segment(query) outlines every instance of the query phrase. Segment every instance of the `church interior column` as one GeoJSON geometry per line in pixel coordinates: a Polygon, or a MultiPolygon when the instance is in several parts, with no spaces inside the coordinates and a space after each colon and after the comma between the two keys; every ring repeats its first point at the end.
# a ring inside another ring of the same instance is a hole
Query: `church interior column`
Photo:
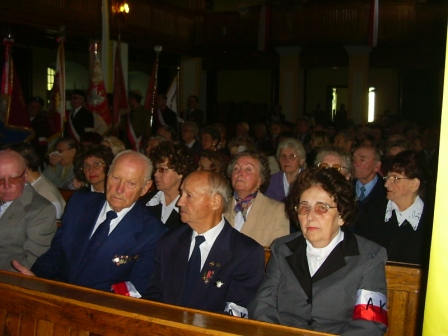
{"type": "Polygon", "coordinates": [[[367,123],[368,115],[368,91],[369,57],[371,48],[366,46],[344,46],[349,56],[349,70],[348,93],[348,101],[346,106],[348,113],[347,118],[354,120],[355,124],[363,124],[367,123]]]}
{"type": "Polygon", "coordinates": [[[280,56],[279,79],[279,103],[282,107],[283,113],[285,114],[286,120],[293,122],[297,121],[299,115],[303,115],[303,71],[300,67],[300,57],[301,47],[277,47],[276,49],[280,56]]]}

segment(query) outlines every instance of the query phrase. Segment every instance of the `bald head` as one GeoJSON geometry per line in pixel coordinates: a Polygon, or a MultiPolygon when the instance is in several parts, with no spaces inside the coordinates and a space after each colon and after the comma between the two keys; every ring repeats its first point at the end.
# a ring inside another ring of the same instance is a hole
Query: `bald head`
{"type": "Polygon", "coordinates": [[[22,195],[26,180],[27,174],[26,164],[24,158],[18,153],[12,150],[2,150],[0,153],[0,200],[4,202],[9,202],[19,198],[22,195]]]}
{"type": "Polygon", "coordinates": [[[178,202],[182,221],[188,224],[192,229],[201,234],[218,225],[221,221],[223,212],[229,196],[229,187],[227,181],[224,176],[218,173],[210,171],[195,171],[187,176],[181,186],[181,197],[178,202]]]}

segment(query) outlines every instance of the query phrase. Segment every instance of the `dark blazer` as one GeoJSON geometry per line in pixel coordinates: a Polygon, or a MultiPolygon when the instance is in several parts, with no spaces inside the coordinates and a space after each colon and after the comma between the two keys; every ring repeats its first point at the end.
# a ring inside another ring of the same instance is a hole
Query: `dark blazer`
{"type": "Polygon", "coordinates": [[[284,171],[280,171],[276,173],[271,175],[270,182],[268,187],[264,195],[280,202],[284,202],[286,197],[286,195],[284,189],[283,179],[284,177],[284,171]]]}
{"type": "Polygon", "coordinates": [[[422,215],[417,230],[414,230],[410,224],[406,222],[399,226],[396,215],[394,210],[390,220],[385,223],[385,215],[388,199],[376,199],[365,206],[360,218],[356,221],[356,233],[385,247],[387,251],[389,261],[393,261],[417,264],[427,266],[429,261],[430,246],[432,229],[433,215],[433,207],[425,202],[422,215]]]}
{"type": "MultiPolygon", "coordinates": [[[[200,277],[192,292],[187,306],[192,308],[223,313],[228,301],[243,307],[247,307],[254,297],[264,273],[264,249],[252,239],[233,229],[227,221],[222,230],[215,241],[200,274],[206,275],[210,272],[214,272],[208,282],[200,277]]],[[[185,279],[188,262],[192,233],[192,229],[188,225],[165,236],[160,240],[155,259],[155,270],[152,276],[145,298],[170,304],[179,305],[182,298],[185,279]]]]}
{"type": "MultiPolygon", "coordinates": [[[[166,108],[162,113],[162,116],[166,125],[168,125],[172,127],[177,131],[177,114],[173,111],[167,107],[166,108]]],[[[157,122],[153,122],[152,127],[152,134],[156,135],[157,129],[161,124],[157,122]]],[[[158,113],[157,107],[154,111],[154,114],[158,113]]],[[[154,118],[154,121],[157,121],[157,118],[154,118]]]]}
{"type": "MultiPolygon", "coordinates": [[[[157,219],[161,220],[162,204],[160,204],[155,206],[151,206],[145,205],[160,191],[156,190],[145,195],[140,199],[140,202],[144,202],[143,203],[157,219]]],[[[165,223],[165,226],[171,231],[173,231],[185,225],[180,219],[180,215],[174,208],[169,217],[165,223]]]]}
{"type": "MultiPolygon", "coordinates": [[[[81,107],[81,108],[76,114],[72,121],[75,129],[79,136],[83,135],[86,131],[85,132],[86,128],[89,129],[94,129],[94,117],[91,111],[83,107],[81,107]]],[[[67,133],[67,128],[66,131],[67,133]]]]}
{"type": "MultiPolygon", "coordinates": [[[[368,203],[377,199],[386,199],[386,187],[385,189],[384,184],[383,177],[378,173],[375,175],[379,178],[373,188],[367,196],[363,201],[358,200],[356,201],[358,208],[358,217],[360,216],[363,209],[368,203]]],[[[357,180],[355,179],[354,178],[353,183],[354,188],[356,188],[356,184],[357,180]]]]}
{"type": "MultiPolygon", "coordinates": [[[[387,295],[387,290],[385,273],[386,253],[385,249],[376,244],[344,230],[344,240],[337,245],[314,275],[310,275],[306,251],[306,241],[300,232],[276,239],[271,246],[271,256],[266,269],[266,274],[253,302],[249,306],[249,318],[290,326],[341,335],[383,335],[388,328],[383,323],[353,318],[354,310],[357,300],[357,292],[361,289],[387,295]]],[[[375,306],[379,303],[374,301],[375,306]]]]}
{"type": "Polygon", "coordinates": [[[105,202],[105,195],[101,193],[85,192],[77,192],[71,198],[67,206],[62,220],[62,224],[55,235],[49,250],[39,258],[31,269],[37,276],[110,292],[113,284],[130,280],[140,294],[144,293],[154,268],[154,255],[159,238],[166,230],[161,222],[154,217],[141,203],[137,202],[98,249],[94,257],[88,263],[83,263],[81,260],[100,212],[105,202]],[[111,260],[117,256],[129,256],[129,261],[123,264],[118,265],[111,260]]]}

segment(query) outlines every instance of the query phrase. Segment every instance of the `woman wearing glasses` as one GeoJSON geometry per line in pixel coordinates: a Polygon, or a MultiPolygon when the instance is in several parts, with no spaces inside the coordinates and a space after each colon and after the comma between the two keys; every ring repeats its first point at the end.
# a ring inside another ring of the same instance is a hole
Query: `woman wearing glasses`
{"type": "Polygon", "coordinates": [[[299,140],[292,138],[287,138],[279,143],[276,156],[280,166],[281,170],[271,176],[269,185],[265,194],[266,196],[279,201],[284,202],[289,192],[290,186],[295,180],[300,172],[302,171],[306,158],[306,153],[302,144],[299,140]]]}
{"type": "Polygon", "coordinates": [[[426,202],[424,196],[425,190],[428,183],[427,174],[422,157],[416,152],[407,150],[398,154],[393,158],[389,172],[384,178],[387,192],[387,199],[380,199],[373,201],[365,206],[364,210],[356,224],[356,232],[361,235],[385,247],[388,254],[388,260],[416,264],[427,265],[429,258],[429,251],[431,235],[433,214],[433,207],[426,202]]]}
{"type": "Polygon", "coordinates": [[[150,155],[151,160],[154,166],[154,179],[157,190],[146,195],[142,199],[154,215],[164,223],[169,230],[175,230],[183,225],[180,219],[179,211],[176,205],[180,195],[180,185],[185,177],[194,170],[193,156],[190,150],[183,143],[166,141],[161,143],[153,149],[150,155]]]}
{"type": "Polygon", "coordinates": [[[104,193],[105,189],[105,185],[110,164],[112,163],[114,156],[111,148],[105,145],[101,145],[89,149],[82,153],[79,159],[76,160],[77,179],[90,185],[89,190],[92,192],[104,193]]]}
{"type": "Polygon", "coordinates": [[[253,302],[248,307],[250,318],[273,323],[341,335],[383,335],[387,329],[387,291],[385,273],[386,253],[385,249],[374,243],[353,234],[344,227],[353,224],[356,214],[355,194],[351,184],[336,170],[312,167],[300,174],[287,199],[288,212],[298,218],[302,232],[298,232],[275,240],[271,247],[271,256],[267,265],[266,274],[253,302]]]}
{"type": "Polygon", "coordinates": [[[339,171],[347,180],[351,181],[351,169],[352,171],[351,155],[340,150],[335,148],[330,148],[328,149],[324,149],[318,152],[315,162],[315,165],[321,168],[333,168],[339,171]]]}

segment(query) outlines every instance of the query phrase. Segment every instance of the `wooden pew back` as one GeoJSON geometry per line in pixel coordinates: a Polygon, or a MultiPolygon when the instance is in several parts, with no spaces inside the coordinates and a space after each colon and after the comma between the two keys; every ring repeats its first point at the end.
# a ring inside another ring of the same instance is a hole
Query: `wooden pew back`
{"type": "MultiPolygon", "coordinates": [[[[422,274],[421,268],[411,265],[399,263],[388,262],[386,266],[386,276],[388,292],[388,311],[389,327],[386,336],[408,336],[419,335],[421,332],[421,328],[423,312],[419,303],[421,298],[422,274]]],[[[265,262],[267,263],[270,257],[270,250],[265,247],[265,262]]]]}
{"type": "Polygon", "coordinates": [[[312,336],[323,336],[327,334],[233,317],[142,300],[101,292],[94,290],[37,278],[24,276],[0,270],[0,335],[17,335],[32,336],[43,335],[66,336],[73,335],[94,336],[101,335],[122,336],[161,335],[165,336],[178,335],[192,336],[197,335],[252,335],[287,336],[291,335],[312,336]]]}

